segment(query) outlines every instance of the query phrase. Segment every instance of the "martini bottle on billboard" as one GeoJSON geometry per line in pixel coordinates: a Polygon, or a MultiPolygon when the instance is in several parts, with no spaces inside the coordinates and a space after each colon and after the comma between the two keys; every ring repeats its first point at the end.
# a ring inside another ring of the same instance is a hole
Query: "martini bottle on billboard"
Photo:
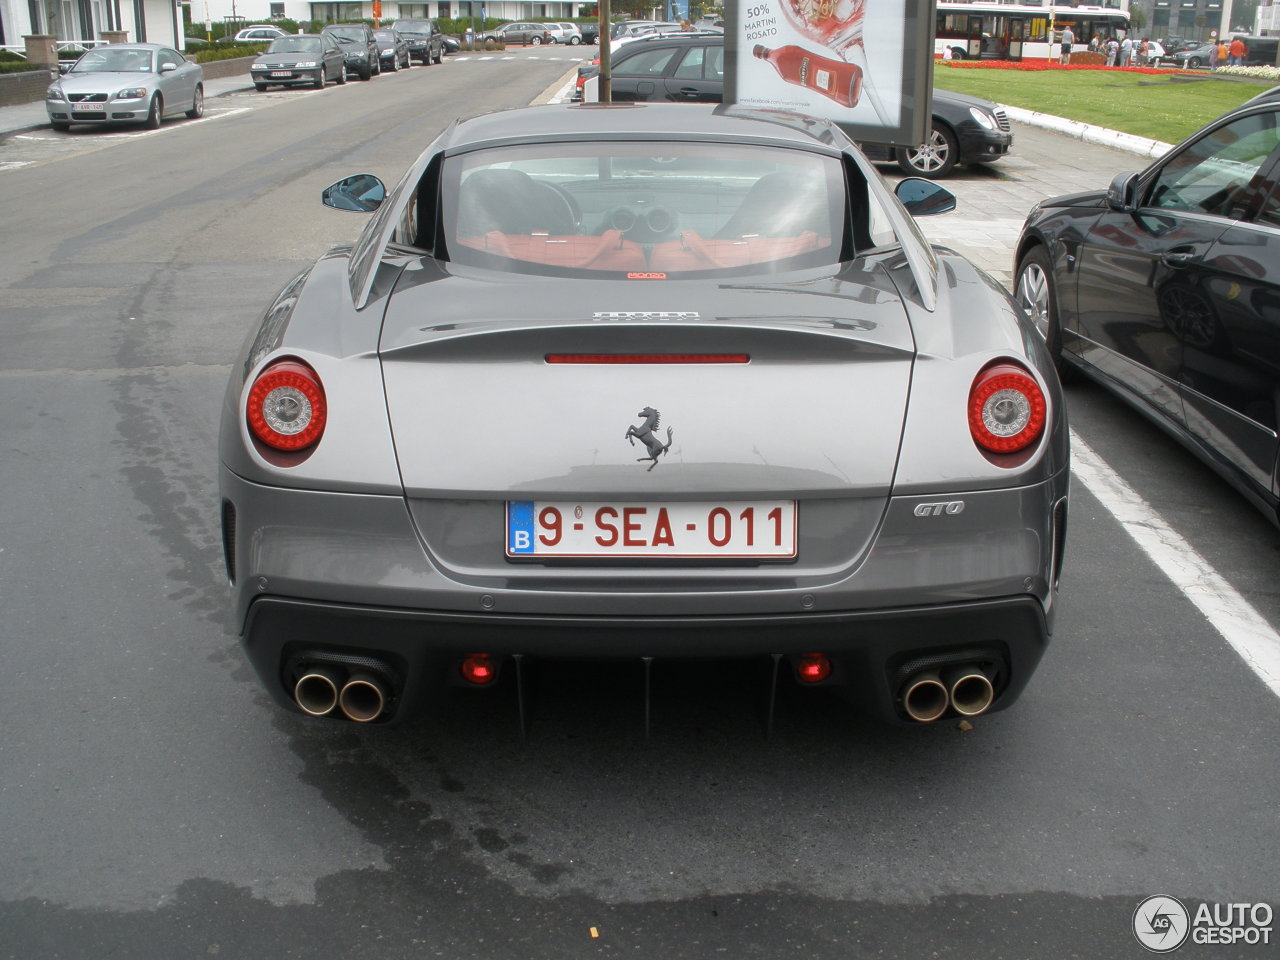
{"type": "Polygon", "coordinates": [[[772,49],[755,44],[752,55],[772,64],[783,80],[817,92],[846,107],[856,107],[861,94],[863,79],[863,70],[855,64],[819,56],[793,44],[772,49]]]}

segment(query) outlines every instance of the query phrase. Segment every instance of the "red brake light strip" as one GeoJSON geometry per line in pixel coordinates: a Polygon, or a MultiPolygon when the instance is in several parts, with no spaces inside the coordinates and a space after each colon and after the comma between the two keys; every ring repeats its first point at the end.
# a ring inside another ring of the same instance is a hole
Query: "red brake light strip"
{"type": "Polygon", "coordinates": [[[750,362],[749,354],[742,353],[730,354],[677,354],[655,353],[633,354],[583,354],[556,353],[545,355],[545,362],[555,364],[743,364],[750,362]]]}

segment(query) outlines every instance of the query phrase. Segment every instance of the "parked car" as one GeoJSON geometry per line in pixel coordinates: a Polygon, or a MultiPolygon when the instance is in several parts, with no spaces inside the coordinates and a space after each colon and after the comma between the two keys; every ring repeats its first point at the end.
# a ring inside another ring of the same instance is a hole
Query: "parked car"
{"type": "Polygon", "coordinates": [[[249,26],[238,31],[234,37],[234,42],[247,43],[268,43],[273,40],[290,35],[280,28],[272,25],[259,24],[249,26]]]}
{"type": "Polygon", "coordinates": [[[551,34],[555,43],[566,45],[578,45],[582,43],[582,34],[576,23],[568,22],[560,22],[558,23],[546,23],[545,25],[551,34]]]}
{"type": "Polygon", "coordinates": [[[504,24],[493,30],[487,31],[479,35],[478,40],[491,40],[509,44],[535,45],[548,44],[554,42],[554,36],[547,28],[548,24],[527,22],[514,22],[504,24]]]}
{"type": "MultiPolygon", "coordinates": [[[[679,33],[639,37],[616,52],[612,62],[612,99],[616,101],[664,100],[675,102],[721,102],[723,95],[723,33],[679,33]]],[[[876,161],[896,161],[903,172],[932,179],[948,176],[957,163],[990,163],[1008,154],[1012,144],[1012,128],[1004,111],[993,102],[936,88],[933,93],[930,139],[918,147],[906,148],[870,143],[860,145],[869,158],[876,161]]],[[[570,99],[576,102],[598,100],[598,64],[583,65],[578,68],[578,79],[570,99]]]]}
{"type": "Polygon", "coordinates": [[[1209,66],[1211,62],[1211,50],[1215,44],[1211,42],[1193,43],[1183,46],[1175,52],[1169,54],[1166,47],[1166,55],[1160,59],[1162,63],[1184,69],[1196,69],[1209,66]]]}
{"type": "Polygon", "coordinates": [[[672,21],[645,21],[629,24],[617,32],[616,36],[612,37],[614,47],[616,48],[629,43],[641,37],[660,34],[665,34],[681,32],[683,28],[681,23],[672,21]]]}
{"type": "Polygon", "coordinates": [[[461,41],[457,35],[446,33],[442,34],[443,50],[445,54],[457,53],[461,48],[461,41]]]}
{"type": "Polygon", "coordinates": [[[425,65],[442,63],[445,52],[445,40],[435,19],[402,19],[395,22],[394,29],[404,37],[409,45],[411,56],[425,65]]]}
{"type": "Polygon", "coordinates": [[[271,85],[291,86],[309,84],[322,89],[331,81],[341,84],[346,82],[346,56],[333,37],[322,34],[288,35],[273,41],[265,52],[258,55],[249,70],[256,90],[264,91],[271,85]]]}
{"type": "Polygon", "coordinates": [[[394,72],[403,67],[408,70],[412,64],[412,59],[408,43],[404,36],[392,29],[379,29],[374,31],[374,38],[378,45],[378,52],[381,69],[388,70],[394,72]]]}
{"type": "Polygon", "coordinates": [[[186,60],[177,50],[158,44],[109,44],[86,51],[48,87],[45,101],[51,126],[57,130],[67,130],[74,122],[104,126],[140,123],[152,129],[159,127],[164,119],[182,113],[195,120],[204,113],[203,71],[199,64],[186,60]]]}
{"type": "MultiPolygon", "coordinates": [[[[829,687],[891,723],[913,724],[1007,708],[1025,688],[1049,640],[1064,544],[1069,465],[1064,400],[1046,350],[1007,292],[956,253],[927,247],[909,213],[947,210],[956,200],[940,185],[909,178],[893,193],[837,125],[808,116],[643,103],[625,111],[542,105],[460,121],[435,138],[369,220],[356,245],[334,248],[282,290],[232,366],[221,421],[219,501],[232,612],[246,654],[274,700],[300,715],[389,724],[416,715],[451,683],[470,689],[523,684],[535,658],[634,660],[638,678],[652,660],[759,659],[765,692],[781,677],[808,691],[829,687]]],[[[374,205],[378,186],[364,173],[329,188],[338,207],[374,205]]]]}
{"type": "Polygon", "coordinates": [[[1021,308],[1034,322],[1064,377],[1081,371],[1124,399],[1185,445],[1278,523],[1277,433],[1280,429],[1280,269],[1280,91],[1273,91],[1212,122],[1141,172],[1118,175],[1107,190],[1045,200],[1031,209],[1016,249],[1016,292],[1021,308]]]}
{"type": "Polygon", "coordinates": [[[598,21],[588,21],[577,24],[582,38],[582,43],[592,45],[597,44],[599,40],[599,26],[598,21]]]}
{"type": "Polygon", "coordinates": [[[365,23],[327,24],[320,33],[331,38],[338,44],[344,54],[347,73],[366,81],[381,72],[381,59],[379,46],[372,29],[365,23]]]}

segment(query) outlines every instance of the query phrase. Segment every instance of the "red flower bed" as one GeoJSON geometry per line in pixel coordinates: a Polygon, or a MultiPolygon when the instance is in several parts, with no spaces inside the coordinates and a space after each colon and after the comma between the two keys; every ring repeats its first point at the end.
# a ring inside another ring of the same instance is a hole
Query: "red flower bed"
{"type": "Polygon", "coordinates": [[[935,57],[939,65],[952,69],[980,69],[1026,71],[1063,71],[1088,70],[1119,71],[1149,75],[1165,75],[1189,72],[1183,70],[1168,68],[1136,67],[1108,67],[1104,65],[1086,64],[1071,64],[1065,65],[1045,59],[1028,59],[1018,62],[1002,60],[945,60],[935,57]]]}

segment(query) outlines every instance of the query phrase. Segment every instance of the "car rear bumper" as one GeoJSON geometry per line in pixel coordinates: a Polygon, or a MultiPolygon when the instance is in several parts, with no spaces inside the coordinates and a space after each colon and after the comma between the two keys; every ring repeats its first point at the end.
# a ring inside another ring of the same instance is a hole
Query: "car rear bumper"
{"type": "Polygon", "coordinates": [[[516,661],[542,659],[634,661],[638,667],[653,660],[777,659],[777,682],[789,682],[801,655],[821,653],[833,664],[830,678],[816,686],[835,687],[856,705],[889,723],[911,724],[903,709],[903,690],[914,678],[954,666],[981,664],[995,688],[990,711],[1008,708],[1021,694],[1047,647],[1049,635],[1044,609],[1028,595],[971,603],[897,609],[762,617],[541,617],[414,610],[303,601],[264,596],[253,603],[241,642],[266,689],[282,707],[297,711],[294,688],[304,671],[329,664],[342,671],[371,670],[386,684],[388,705],[378,722],[399,722],[418,714],[459,680],[462,659],[482,652],[510,678],[516,661]]]}
{"type": "MultiPolygon", "coordinates": [[[[926,497],[894,497],[885,511],[873,548],[850,548],[847,558],[813,570],[799,563],[727,568],[528,566],[468,557],[478,531],[459,520],[449,527],[457,544],[441,554],[426,545],[410,504],[401,496],[290,490],[253,484],[222,468],[223,538],[238,630],[252,663],[274,698],[292,709],[299,668],[314,664],[374,661],[393,695],[383,720],[399,720],[422,709],[466,655],[483,652],[506,664],[514,657],[604,660],[765,658],[823,652],[836,667],[826,685],[842,686],[852,699],[888,721],[900,720],[901,684],[922,663],[982,663],[991,669],[997,710],[1013,703],[1038,662],[1050,635],[1065,532],[1066,472],[1034,486],[964,495],[964,511],[949,515],[926,497]]],[[[492,510],[495,525],[501,527],[501,505],[492,510]]]]}

